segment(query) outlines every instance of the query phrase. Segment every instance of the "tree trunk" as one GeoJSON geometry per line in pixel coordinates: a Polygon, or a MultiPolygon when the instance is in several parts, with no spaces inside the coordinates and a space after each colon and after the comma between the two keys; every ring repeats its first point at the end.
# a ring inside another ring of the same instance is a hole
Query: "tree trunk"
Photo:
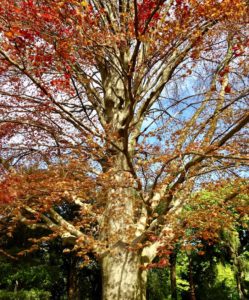
{"type": "Polygon", "coordinates": [[[114,252],[103,258],[102,263],[102,300],[146,300],[146,286],[147,272],[141,270],[140,266],[141,262],[141,256],[134,252],[128,251],[123,247],[118,247],[114,252]]]}
{"type": "Polygon", "coordinates": [[[170,273],[171,289],[171,296],[172,300],[177,300],[177,292],[176,275],[176,260],[177,256],[176,252],[175,252],[170,255],[170,273]]]}
{"type": "Polygon", "coordinates": [[[195,289],[194,282],[193,271],[192,264],[192,260],[190,256],[189,258],[189,276],[190,292],[190,299],[192,300],[196,300],[195,289]]]}
{"type": "MultiPolygon", "coordinates": [[[[121,152],[116,157],[112,156],[115,167],[109,170],[108,178],[112,177],[112,185],[107,187],[106,207],[100,227],[100,234],[101,238],[107,245],[108,249],[101,262],[102,274],[102,300],[146,300],[146,271],[141,270],[140,266],[142,265],[141,258],[141,253],[137,250],[127,250],[127,246],[132,244],[136,236],[136,232],[138,217],[135,211],[141,206],[142,202],[137,195],[135,187],[136,183],[129,170],[126,158],[121,152]]],[[[122,148],[121,143],[119,148],[122,148]]]]}
{"type": "Polygon", "coordinates": [[[67,290],[67,296],[68,300],[79,300],[81,299],[80,295],[79,282],[79,276],[77,268],[77,258],[76,258],[72,256],[69,260],[68,271],[67,290]]]}
{"type": "Polygon", "coordinates": [[[237,286],[239,297],[240,300],[244,300],[248,299],[247,296],[244,286],[243,282],[243,278],[242,273],[240,260],[237,253],[235,253],[233,258],[233,262],[235,267],[236,279],[237,286]]]}
{"type": "Polygon", "coordinates": [[[235,270],[235,274],[237,286],[238,293],[239,295],[239,299],[242,300],[248,299],[248,297],[247,293],[245,289],[244,282],[243,269],[240,258],[240,253],[241,244],[238,233],[232,231],[228,234],[230,234],[228,244],[228,246],[233,263],[234,268],[235,270]]]}

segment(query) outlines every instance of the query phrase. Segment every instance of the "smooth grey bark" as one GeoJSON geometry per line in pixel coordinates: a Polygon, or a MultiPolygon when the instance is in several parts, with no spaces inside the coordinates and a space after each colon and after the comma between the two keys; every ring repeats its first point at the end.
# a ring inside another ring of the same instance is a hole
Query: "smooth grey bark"
{"type": "Polygon", "coordinates": [[[143,271],[140,267],[141,261],[141,255],[125,249],[121,246],[116,248],[112,254],[108,255],[102,259],[102,300],[146,300],[146,289],[147,271],[143,271]]]}

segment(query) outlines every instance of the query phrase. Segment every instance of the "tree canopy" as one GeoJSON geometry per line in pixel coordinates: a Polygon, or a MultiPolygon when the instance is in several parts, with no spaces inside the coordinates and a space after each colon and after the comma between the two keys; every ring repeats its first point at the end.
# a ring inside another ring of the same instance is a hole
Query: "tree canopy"
{"type": "MultiPolygon", "coordinates": [[[[143,286],[146,279],[146,269],[156,255],[158,247],[168,246],[176,238],[174,229],[183,206],[190,194],[204,184],[215,181],[218,187],[222,183],[221,179],[231,179],[245,176],[248,165],[247,139],[248,109],[248,2],[243,0],[167,0],[123,0],[55,1],[47,0],[3,1],[0,10],[0,94],[1,204],[1,218],[9,222],[8,235],[16,223],[22,222],[34,228],[45,227],[50,233],[41,240],[59,236],[76,251],[88,262],[90,253],[94,253],[101,262],[103,271],[103,299],[136,299],[145,295],[143,286]],[[69,218],[64,213],[64,208],[69,204],[75,206],[75,214],[69,218]],[[124,281],[119,277],[122,272],[130,275],[124,281]]],[[[236,199],[236,191],[231,190],[229,197],[236,199]]]]}

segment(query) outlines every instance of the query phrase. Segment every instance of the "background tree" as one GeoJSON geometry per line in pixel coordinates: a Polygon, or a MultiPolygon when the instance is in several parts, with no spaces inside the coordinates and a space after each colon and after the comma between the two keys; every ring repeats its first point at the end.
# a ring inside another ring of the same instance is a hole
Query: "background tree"
{"type": "MultiPolygon", "coordinates": [[[[157,248],[174,243],[174,226],[186,196],[202,181],[208,181],[213,178],[236,176],[238,172],[242,175],[248,160],[246,149],[246,128],[249,118],[246,100],[248,96],[248,4],[241,0],[204,1],[190,0],[103,1],[99,0],[79,1],[74,0],[57,2],[48,0],[3,1],[0,10],[0,110],[1,116],[0,125],[2,168],[1,199],[8,205],[2,205],[2,214],[10,219],[9,233],[17,220],[36,227],[46,227],[51,233],[49,237],[61,236],[66,244],[75,245],[73,249],[87,262],[92,251],[101,263],[103,278],[103,299],[145,299],[146,271],[147,266],[157,254],[157,248]],[[64,218],[56,205],[63,201],[74,202],[79,208],[73,219],[64,218]]],[[[165,260],[162,256],[158,264],[165,265],[165,260]]]]}
{"type": "Polygon", "coordinates": [[[205,190],[200,191],[192,195],[193,199],[183,209],[181,219],[186,232],[181,243],[188,253],[189,259],[191,259],[192,278],[197,290],[197,298],[203,299],[215,297],[222,299],[227,298],[230,292],[235,299],[245,299],[247,292],[242,288],[245,287],[246,259],[244,255],[246,253],[247,245],[248,215],[247,211],[248,205],[248,186],[247,181],[237,179],[232,182],[225,181],[214,189],[210,183],[205,190]],[[222,272],[230,274],[230,291],[226,276],[222,279],[222,272]],[[222,290],[222,283],[225,290],[222,290]],[[237,282],[237,287],[234,283],[237,282]]]}
{"type": "Polygon", "coordinates": [[[2,271],[0,277],[0,299],[47,299],[51,298],[59,300],[65,292],[64,285],[63,262],[62,257],[58,255],[60,247],[58,241],[53,241],[53,245],[43,244],[40,249],[32,253],[26,252],[23,256],[18,256],[17,253],[27,249],[31,245],[29,239],[39,236],[41,232],[35,232],[22,225],[17,227],[12,238],[1,238],[1,248],[5,248],[5,253],[1,252],[0,261],[1,269],[2,271]]]}
{"type": "Polygon", "coordinates": [[[41,229],[33,230],[21,225],[16,227],[12,237],[2,238],[0,247],[4,248],[5,252],[0,252],[0,264],[2,272],[0,276],[0,299],[18,299],[31,300],[42,299],[47,300],[52,298],[56,300],[69,299],[80,299],[84,300],[101,299],[101,284],[100,280],[101,276],[99,267],[94,259],[87,267],[81,267],[82,259],[73,253],[63,253],[63,247],[61,239],[55,239],[51,241],[43,242],[38,249],[31,252],[27,251],[31,243],[30,239],[38,238],[42,234],[41,229]]]}

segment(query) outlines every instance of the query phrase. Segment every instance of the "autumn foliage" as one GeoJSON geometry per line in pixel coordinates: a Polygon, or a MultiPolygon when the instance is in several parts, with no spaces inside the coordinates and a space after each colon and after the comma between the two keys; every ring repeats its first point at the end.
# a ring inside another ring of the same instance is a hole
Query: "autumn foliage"
{"type": "MultiPolygon", "coordinates": [[[[248,160],[247,144],[248,104],[249,39],[248,34],[248,2],[240,0],[186,0],[102,1],[98,0],[80,1],[73,0],[67,1],[35,0],[19,1],[2,0],[0,11],[0,122],[1,178],[0,189],[2,234],[10,234],[18,221],[34,227],[46,227],[51,233],[48,238],[60,236],[65,243],[66,251],[75,251],[88,262],[90,253],[94,253],[102,264],[106,289],[104,299],[119,299],[114,289],[109,289],[114,270],[126,255],[131,258],[124,271],[135,276],[131,281],[139,282],[137,270],[149,268],[155,255],[161,256],[161,267],[166,264],[166,258],[178,240],[191,241],[191,235],[185,235],[187,228],[195,228],[196,223],[212,219],[209,227],[205,225],[198,233],[214,241],[222,222],[232,223],[224,199],[234,194],[237,187],[233,186],[223,198],[213,206],[208,202],[195,212],[185,213],[186,205],[198,206],[198,192],[208,186],[209,190],[245,177],[248,160]],[[63,217],[63,207],[72,205],[76,211],[70,220],[63,217]],[[145,263],[141,257],[148,257],[145,263]]],[[[120,289],[127,292],[120,299],[135,299],[134,290],[140,290],[139,283],[132,292],[125,285],[120,289]]],[[[231,202],[239,200],[237,195],[231,198],[231,202]]],[[[243,203],[243,210],[247,211],[247,203],[243,203]]]]}

